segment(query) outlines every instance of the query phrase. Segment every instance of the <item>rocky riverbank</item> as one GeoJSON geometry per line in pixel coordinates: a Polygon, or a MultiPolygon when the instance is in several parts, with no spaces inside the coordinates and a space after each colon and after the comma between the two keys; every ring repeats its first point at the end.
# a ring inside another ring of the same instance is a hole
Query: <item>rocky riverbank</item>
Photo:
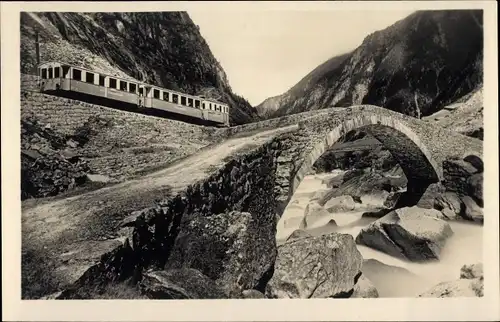
{"type": "MultiPolygon", "coordinates": [[[[279,297],[308,297],[312,293],[307,289],[320,283],[331,283],[332,278],[341,279],[348,290],[340,295],[344,297],[412,297],[423,296],[440,297],[461,294],[465,296],[482,296],[482,275],[455,281],[463,266],[482,262],[482,254],[477,250],[482,249],[482,227],[469,218],[458,216],[449,217],[449,209],[421,208],[416,206],[392,210],[394,196],[406,190],[404,174],[396,167],[387,171],[359,170],[336,170],[332,172],[306,176],[294,195],[278,225],[277,235],[278,243],[278,260],[286,262],[288,266],[278,265],[276,269],[282,283],[277,291],[276,282],[270,286],[270,294],[279,297]],[[337,273],[335,269],[326,269],[333,276],[321,275],[321,269],[314,266],[322,267],[332,259],[318,238],[329,240],[340,249],[334,254],[347,253],[345,257],[356,259],[361,253],[361,261],[354,266],[343,259],[335,262],[345,272],[351,271],[356,277],[353,281],[337,273]],[[303,270],[318,272],[314,274],[303,274],[308,282],[293,281],[292,267],[307,267],[307,263],[313,266],[303,270]],[[321,257],[316,260],[301,262],[301,257],[321,257]],[[382,218],[366,216],[373,213],[386,213],[382,218]],[[289,257],[290,248],[294,249],[295,256],[289,257]],[[338,240],[343,240],[340,247],[338,240]]],[[[337,297],[333,295],[316,293],[311,297],[337,297]]]]}

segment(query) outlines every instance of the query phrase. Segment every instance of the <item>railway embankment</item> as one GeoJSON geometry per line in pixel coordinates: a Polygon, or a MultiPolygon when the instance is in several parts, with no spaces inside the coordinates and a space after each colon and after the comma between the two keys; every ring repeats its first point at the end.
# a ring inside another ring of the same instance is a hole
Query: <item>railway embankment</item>
{"type": "Polygon", "coordinates": [[[22,191],[25,197],[42,197],[53,196],[80,186],[121,182],[128,179],[159,169],[196,152],[220,140],[215,128],[207,127],[124,111],[59,97],[47,95],[30,90],[34,86],[33,81],[26,77],[22,83],[21,96],[21,160],[23,164],[25,187],[32,187],[30,191],[22,191]]]}

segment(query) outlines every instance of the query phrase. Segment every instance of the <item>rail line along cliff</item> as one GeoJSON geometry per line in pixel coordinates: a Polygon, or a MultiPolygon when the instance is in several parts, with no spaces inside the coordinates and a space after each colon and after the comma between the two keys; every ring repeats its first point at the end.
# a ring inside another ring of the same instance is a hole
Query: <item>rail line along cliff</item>
{"type": "MultiPolygon", "coordinates": [[[[225,73],[187,12],[109,13],[21,13],[21,111],[22,299],[226,299],[428,297],[483,297],[482,240],[483,226],[495,213],[484,213],[483,178],[486,173],[483,158],[483,30],[481,10],[417,11],[385,28],[367,35],[361,45],[318,66],[284,94],[271,97],[255,108],[232,91],[225,73]],[[125,101],[140,109],[187,109],[209,123],[190,122],[121,108],[125,101]],[[90,87],[119,104],[105,107],[104,101],[83,101],[83,96],[59,95],[63,92],[87,92],[90,87]]],[[[270,71],[259,61],[254,66],[270,71]]],[[[324,39],[314,38],[319,47],[324,39]]]]}

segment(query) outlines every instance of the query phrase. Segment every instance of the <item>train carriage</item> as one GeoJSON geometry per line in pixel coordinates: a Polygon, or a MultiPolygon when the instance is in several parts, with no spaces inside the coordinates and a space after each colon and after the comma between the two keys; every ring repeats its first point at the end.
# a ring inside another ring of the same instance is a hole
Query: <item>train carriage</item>
{"type": "Polygon", "coordinates": [[[223,103],[201,97],[190,95],[124,78],[113,76],[58,62],[47,62],[37,66],[40,91],[57,95],[68,94],[79,99],[91,97],[97,99],[99,104],[111,106],[118,104],[128,104],[143,110],[153,110],[166,112],[170,115],[179,115],[189,119],[229,126],[229,106],[223,103]]]}

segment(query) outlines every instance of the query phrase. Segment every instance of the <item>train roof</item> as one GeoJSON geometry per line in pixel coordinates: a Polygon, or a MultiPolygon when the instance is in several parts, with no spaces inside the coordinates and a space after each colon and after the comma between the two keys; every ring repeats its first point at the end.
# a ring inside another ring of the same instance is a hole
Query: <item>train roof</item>
{"type": "Polygon", "coordinates": [[[108,74],[92,70],[82,67],[64,62],[60,61],[47,61],[37,65],[38,69],[40,66],[52,63],[56,63],[67,66],[77,68],[81,70],[90,72],[95,73],[106,76],[129,82],[133,82],[142,85],[162,90],[166,90],[177,94],[207,101],[228,106],[227,104],[216,100],[204,97],[189,94],[176,91],[171,89],[165,88],[155,85],[150,84],[131,78],[129,79],[118,76],[108,74]]]}

